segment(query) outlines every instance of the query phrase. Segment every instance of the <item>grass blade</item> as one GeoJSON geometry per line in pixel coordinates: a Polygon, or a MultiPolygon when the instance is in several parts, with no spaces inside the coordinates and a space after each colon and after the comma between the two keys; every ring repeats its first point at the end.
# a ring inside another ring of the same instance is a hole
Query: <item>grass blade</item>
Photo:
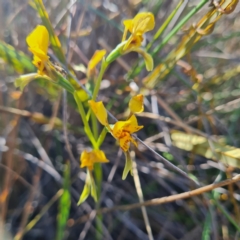
{"type": "Polygon", "coordinates": [[[22,52],[21,51],[17,51],[14,47],[2,41],[0,41],[0,58],[1,58],[8,64],[13,67],[14,70],[20,74],[28,72],[34,72],[35,70],[35,68],[31,61],[31,59],[22,52]]]}
{"type": "Polygon", "coordinates": [[[64,233],[67,222],[69,215],[70,207],[71,203],[71,199],[69,190],[70,184],[70,165],[68,162],[65,166],[64,176],[63,189],[63,193],[60,199],[59,204],[59,212],[57,218],[57,233],[56,240],[60,240],[64,238],[64,233]]]}

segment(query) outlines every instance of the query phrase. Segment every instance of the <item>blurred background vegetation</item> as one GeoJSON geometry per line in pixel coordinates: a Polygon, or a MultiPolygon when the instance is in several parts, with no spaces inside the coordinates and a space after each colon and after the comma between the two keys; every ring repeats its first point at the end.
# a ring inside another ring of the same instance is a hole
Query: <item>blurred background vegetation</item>
{"type": "MultiPolygon", "coordinates": [[[[69,64],[74,70],[78,80],[83,84],[87,84],[86,71],[87,65],[95,50],[104,48],[109,52],[121,41],[123,29],[122,20],[132,18],[139,12],[150,11],[155,15],[156,26],[154,30],[146,34],[144,45],[154,57],[155,69],[149,74],[142,66],[142,58],[135,53],[131,53],[120,58],[109,66],[102,82],[99,98],[116,118],[124,120],[130,95],[142,88],[145,95],[145,111],[138,116],[139,125],[145,126],[137,135],[144,143],[132,151],[137,167],[133,177],[129,176],[124,182],[121,177],[125,161],[121,151],[111,136],[107,135],[102,147],[110,163],[102,165],[101,197],[97,206],[90,197],[82,205],[76,206],[83,188],[85,179],[85,171],[79,168],[79,157],[84,148],[89,148],[90,144],[84,133],[82,123],[72,97],[68,96],[67,106],[62,99],[62,91],[48,82],[39,80],[31,82],[22,92],[14,87],[14,81],[19,75],[36,71],[31,62],[31,57],[26,44],[26,36],[42,21],[38,14],[26,0],[0,0],[0,201],[0,221],[1,239],[47,240],[58,239],[119,239],[206,240],[211,239],[235,240],[240,239],[240,183],[231,184],[200,195],[155,206],[142,207],[126,210],[111,209],[111,212],[96,215],[93,209],[110,208],[119,205],[125,205],[190,191],[197,187],[188,179],[192,178],[200,187],[234,177],[239,172],[240,160],[240,137],[239,133],[240,115],[240,85],[239,81],[240,63],[240,4],[235,0],[208,1],[204,0],[179,1],[175,0],[94,0],[90,1],[74,0],[43,1],[56,34],[61,42],[69,64]],[[166,165],[152,149],[188,174],[188,178],[166,165]],[[67,123],[62,122],[63,116],[67,111],[67,123]],[[63,132],[63,125],[68,127],[67,136],[63,132]]],[[[50,45],[49,54],[55,58],[50,45]]]]}

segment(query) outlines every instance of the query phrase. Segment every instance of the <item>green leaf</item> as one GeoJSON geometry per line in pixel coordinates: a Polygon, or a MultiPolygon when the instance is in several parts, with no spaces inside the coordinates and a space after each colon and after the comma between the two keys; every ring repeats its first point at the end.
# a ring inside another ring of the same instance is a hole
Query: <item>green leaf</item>
{"type": "Polygon", "coordinates": [[[91,189],[90,185],[86,182],[83,190],[80,197],[78,202],[77,205],[79,205],[85,201],[88,197],[90,193],[91,189]]]}
{"type": "Polygon", "coordinates": [[[19,87],[22,92],[23,90],[25,87],[25,86],[29,84],[29,82],[30,82],[36,79],[37,75],[38,77],[37,73],[31,73],[29,74],[21,75],[19,78],[15,79],[14,86],[18,88],[19,87]]]}
{"type": "Polygon", "coordinates": [[[122,177],[123,180],[125,180],[130,170],[132,176],[132,161],[129,151],[128,151],[126,152],[125,153],[126,160],[124,169],[122,177]]]}
{"type": "Polygon", "coordinates": [[[202,234],[202,240],[210,240],[211,226],[211,216],[209,211],[208,213],[204,223],[204,226],[202,234]]]}
{"type": "Polygon", "coordinates": [[[2,41],[0,41],[0,58],[1,58],[8,64],[13,67],[13,69],[17,72],[21,74],[25,72],[34,72],[35,70],[35,68],[33,64],[32,63],[31,59],[22,52],[21,51],[17,51],[14,47],[2,41]]]}
{"type": "Polygon", "coordinates": [[[122,50],[127,41],[123,41],[125,42],[122,42],[115,47],[109,54],[106,59],[106,63],[109,64],[115,60],[122,55],[122,50]]]}
{"type": "Polygon", "coordinates": [[[87,174],[85,182],[85,185],[79,200],[77,205],[79,205],[85,201],[88,197],[91,192],[91,195],[95,201],[96,203],[97,201],[97,194],[95,182],[93,177],[92,172],[87,169],[87,174]]]}
{"type": "Polygon", "coordinates": [[[64,175],[63,190],[64,190],[59,202],[59,212],[57,218],[57,234],[56,239],[58,240],[62,240],[64,237],[64,233],[67,222],[69,215],[70,208],[71,202],[71,198],[69,190],[70,186],[70,165],[68,162],[65,166],[64,175]]]}
{"type": "Polygon", "coordinates": [[[210,147],[208,139],[204,137],[191,134],[189,134],[179,131],[173,130],[175,131],[171,131],[171,137],[174,145],[179,148],[184,150],[194,152],[192,153],[198,154],[207,158],[222,162],[222,163],[233,167],[237,167],[240,168],[240,149],[232,146],[226,145],[221,141],[215,142],[212,141],[212,143],[210,147]]]}
{"type": "MultiPolygon", "coordinates": [[[[15,83],[15,86],[20,88],[22,91],[26,85],[33,80],[46,80],[50,83],[52,83],[60,87],[65,89],[71,93],[75,92],[74,88],[68,80],[66,79],[53,68],[51,67],[50,69],[48,66],[48,76],[44,75],[45,76],[42,76],[36,73],[34,73],[23,75],[16,79],[14,85],[15,83]]],[[[53,95],[54,95],[56,89],[52,88],[53,92],[52,91],[53,95]]]]}
{"type": "Polygon", "coordinates": [[[65,89],[71,93],[73,94],[75,90],[71,83],[67,79],[62,76],[63,75],[57,72],[59,71],[57,71],[53,68],[51,68],[49,72],[50,73],[49,76],[53,81],[55,84],[65,89]]]}
{"type": "Polygon", "coordinates": [[[91,191],[91,195],[95,201],[96,203],[98,199],[97,195],[96,186],[92,173],[89,171],[88,170],[90,177],[91,191]]]}

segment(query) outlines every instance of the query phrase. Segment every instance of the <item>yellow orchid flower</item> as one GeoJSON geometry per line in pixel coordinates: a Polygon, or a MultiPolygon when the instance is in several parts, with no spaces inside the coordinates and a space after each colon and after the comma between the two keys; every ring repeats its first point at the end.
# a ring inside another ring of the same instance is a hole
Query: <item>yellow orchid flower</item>
{"type": "Polygon", "coordinates": [[[49,43],[49,34],[45,26],[39,25],[27,36],[26,41],[29,47],[29,51],[33,53],[34,57],[33,59],[33,63],[38,69],[38,74],[40,75],[44,75],[45,67],[45,66],[49,59],[49,57],[47,54],[48,47],[49,43]]]}
{"type": "Polygon", "coordinates": [[[96,50],[94,54],[90,60],[88,64],[87,75],[89,77],[94,74],[95,69],[97,65],[103,58],[106,54],[106,50],[104,49],[102,50],[96,50]]]}
{"type": "Polygon", "coordinates": [[[129,103],[129,107],[132,113],[139,113],[143,112],[144,108],[143,102],[144,98],[142,94],[139,94],[135,96],[131,98],[131,99],[129,103]]]}
{"type": "Polygon", "coordinates": [[[131,134],[136,132],[143,128],[143,126],[139,126],[136,118],[135,115],[133,115],[126,121],[119,121],[115,123],[112,129],[112,134],[119,142],[121,149],[125,152],[127,152],[129,150],[130,142],[131,142],[136,146],[137,146],[137,142],[136,141],[131,135],[131,134]]]}
{"type": "Polygon", "coordinates": [[[104,152],[100,150],[96,150],[88,151],[84,150],[81,155],[80,159],[81,163],[80,167],[82,168],[86,167],[87,168],[87,172],[84,189],[83,190],[78,202],[78,206],[79,205],[86,200],[90,193],[91,193],[91,195],[97,203],[97,195],[96,186],[92,172],[95,163],[106,163],[110,161],[106,158],[106,157],[104,152]]]}
{"type": "Polygon", "coordinates": [[[80,162],[81,160],[81,168],[87,167],[90,171],[92,171],[94,166],[94,163],[106,163],[110,161],[106,158],[106,157],[104,152],[100,150],[93,150],[89,152],[85,150],[84,150],[81,155],[80,162]]]}
{"type": "Polygon", "coordinates": [[[144,127],[142,126],[138,126],[137,120],[134,114],[126,121],[117,121],[113,126],[113,127],[109,125],[107,118],[107,111],[104,106],[102,102],[96,102],[92,100],[91,100],[89,101],[88,101],[91,108],[94,113],[101,124],[105,126],[115,139],[117,139],[119,142],[121,149],[125,152],[129,150],[130,142],[134,143],[137,147],[137,143],[131,135],[133,133],[138,131],[144,127]]]}
{"type": "Polygon", "coordinates": [[[63,68],[56,63],[53,63],[49,60],[49,56],[47,54],[49,42],[49,35],[48,31],[46,27],[42,25],[39,25],[27,36],[26,41],[27,42],[29,51],[33,53],[33,63],[38,69],[37,73],[34,73],[20,76],[15,82],[15,86],[21,88],[21,90],[31,81],[39,78],[44,79],[50,81],[72,93],[76,90],[74,87],[66,77],[67,73],[63,68]]]}
{"type": "MultiPolygon", "coordinates": [[[[118,141],[121,148],[124,152],[126,159],[125,167],[124,168],[122,177],[123,181],[127,176],[130,171],[132,174],[132,162],[129,151],[130,144],[131,142],[136,146],[137,146],[137,142],[136,141],[132,136],[131,134],[136,132],[143,128],[143,126],[139,126],[137,120],[137,118],[133,115],[126,121],[118,121],[112,126],[109,125],[107,118],[107,111],[102,102],[96,102],[92,100],[88,101],[90,107],[100,123],[105,126],[115,139],[118,141]]],[[[139,95],[138,95],[134,98],[137,98],[137,106],[139,102],[143,101],[143,96],[139,95]]],[[[137,110],[141,111],[138,105],[136,108],[137,110]]]]}
{"type": "Polygon", "coordinates": [[[147,71],[151,71],[153,68],[153,60],[151,56],[144,49],[140,48],[143,40],[144,39],[143,34],[153,29],[155,25],[154,15],[152,13],[148,12],[143,12],[138,14],[132,19],[130,19],[123,21],[125,28],[123,35],[122,41],[109,55],[105,61],[109,63],[116,59],[118,56],[126,54],[133,51],[137,52],[142,55],[145,61],[147,71]],[[130,37],[126,40],[127,34],[129,32],[131,33],[130,37]]]}
{"type": "MultiPolygon", "coordinates": [[[[124,121],[117,121],[113,126],[108,124],[107,115],[107,111],[102,102],[96,102],[92,100],[91,100],[89,101],[88,101],[91,109],[96,116],[100,123],[105,126],[115,139],[118,140],[119,144],[121,148],[124,152],[126,161],[122,177],[123,181],[126,178],[129,172],[132,172],[132,162],[129,151],[130,144],[131,142],[136,146],[137,146],[137,142],[136,141],[132,136],[131,134],[136,132],[143,128],[143,126],[139,126],[136,118],[133,114],[128,120],[124,121]]],[[[143,100],[143,97],[142,97],[138,95],[137,99],[138,98],[143,100]]],[[[135,107],[138,109],[139,111],[139,107],[135,107]]]]}
{"type": "Polygon", "coordinates": [[[123,21],[125,28],[122,40],[122,42],[126,40],[127,33],[128,31],[132,34],[131,35],[124,46],[123,49],[125,51],[134,47],[140,47],[143,40],[143,34],[149,31],[153,30],[153,29],[155,25],[154,15],[152,13],[148,12],[142,12],[138,14],[132,19],[130,19],[123,21]]]}

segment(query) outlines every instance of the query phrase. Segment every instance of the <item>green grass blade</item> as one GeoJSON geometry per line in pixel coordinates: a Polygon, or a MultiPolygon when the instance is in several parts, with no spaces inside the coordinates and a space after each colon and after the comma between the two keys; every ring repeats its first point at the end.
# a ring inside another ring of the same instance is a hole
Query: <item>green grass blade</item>
{"type": "Polygon", "coordinates": [[[1,58],[8,64],[13,67],[15,71],[21,74],[23,73],[30,72],[34,72],[35,70],[35,68],[33,64],[32,63],[31,59],[22,52],[21,51],[17,51],[14,47],[2,41],[0,41],[0,58],[1,58]]]}
{"type": "Polygon", "coordinates": [[[210,240],[210,236],[211,224],[211,216],[209,211],[208,213],[205,220],[204,225],[203,231],[202,234],[202,240],[210,240]]]}
{"type": "Polygon", "coordinates": [[[63,193],[60,199],[59,204],[59,211],[57,219],[57,229],[56,240],[60,240],[64,239],[64,233],[67,222],[69,215],[70,207],[71,203],[71,199],[69,190],[70,186],[70,165],[68,162],[65,166],[64,175],[63,189],[63,193]]]}
{"type": "Polygon", "coordinates": [[[147,45],[146,49],[149,50],[154,42],[158,39],[159,39],[160,35],[161,37],[162,35],[173,18],[183,3],[185,1],[181,0],[177,6],[176,6],[172,12],[164,22],[158,30],[154,36],[152,41],[147,45]]]}

